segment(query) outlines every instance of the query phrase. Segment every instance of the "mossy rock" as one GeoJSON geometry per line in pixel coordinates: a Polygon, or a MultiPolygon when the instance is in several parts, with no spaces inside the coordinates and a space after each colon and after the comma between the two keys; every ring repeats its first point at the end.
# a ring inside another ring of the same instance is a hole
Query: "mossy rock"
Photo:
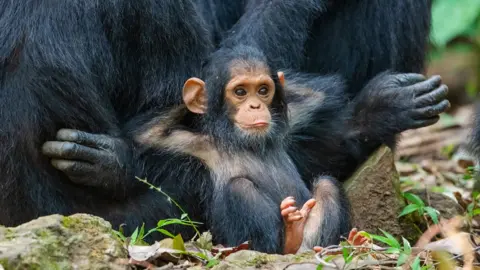
{"type": "Polygon", "coordinates": [[[217,265],[212,268],[212,270],[235,269],[279,269],[277,270],[286,269],[302,269],[307,270],[311,269],[313,270],[317,269],[318,263],[315,258],[313,251],[294,255],[287,255],[267,254],[249,250],[243,250],[232,254],[227,257],[217,265]]]}
{"type": "Polygon", "coordinates": [[[414,241],[420,236],[421,232],[417,230],[413,220],[407,217],[398,218],[399,213],[405,207],[405,203],[402,197],[400,189],[399,175],[396,169],[394,161],[394,155],[388,146],[382,146],[364,163],[344,185],[348,197],[351,203],[352,217],[352,225],[357,228],[368,232],[382,235],[380,229],[388,232],[397,237],[403,236],[410,240],[414,241]]]}
{"type": "Polygon", "coordinates": [[[127,258],[127,251],[113,233],[110,223],[98,217],[85,214],[76,214],[68,217],[57,215],[45,216],[13,228],[0,227],[0,263],[6,270],[13,269],[126,269],[126,265],[115,263],[118,258],[127,258]]]}

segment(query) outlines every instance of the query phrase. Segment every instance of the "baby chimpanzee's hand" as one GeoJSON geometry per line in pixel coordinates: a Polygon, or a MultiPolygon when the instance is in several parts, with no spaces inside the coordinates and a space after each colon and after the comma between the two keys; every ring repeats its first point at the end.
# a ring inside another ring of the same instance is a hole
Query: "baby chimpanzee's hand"
{"type": "Polygon", "coordinates": [[[313,198],[304,203],[303,207],[300,210],[295,206],[296,202],[293,197],[287,197],[282,201],[280,206],[281,214],[283,218],[285,226],[285,233],[284,254],[295,254],[299,249],[303,241],[304,228],[309,214],[312,208],[315,206],[316,202],[313,198]]]}
{"type": "Polygon", "coordinates": [[[131,152],[129,147],[122,139],[100,134],[92,134],[76,130],[66,129],[62,129],[57,132],[56,141],[48,141],[42,146],[42,153],[51,158],[51,163],[54,167],[63,172],[69,177],[71,181],[80,184],[107,188],[122,185],[121,180],[126,178],[129,174],[131,161],[131,152]]]}

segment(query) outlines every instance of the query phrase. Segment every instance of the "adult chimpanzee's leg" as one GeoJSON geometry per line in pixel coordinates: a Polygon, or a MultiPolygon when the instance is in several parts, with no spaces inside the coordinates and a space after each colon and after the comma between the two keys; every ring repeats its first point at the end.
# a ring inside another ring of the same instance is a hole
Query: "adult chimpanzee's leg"
{"type": "MultiPolygon", "coordinates": [[[[150,167],[137,157],[132,165],[130,150],[132,143],[124,131],[124,126],[132,117],[151,114],[156,108],[182,102],[178,91],[187,77],[196,74],[209,48],[208,37],[190,1],[118,0],[91,3],[86,1],[48,3],[40,1],[36,5],[26,6],[20,2],[2,2],[0,22],[5,30],[0,38],[0,94],[1,106],[0,121],[1,131],[0,149],[1,199],[0,224],[15,225],[39,216],[55,213],[66,214],[84,212],[101,215],[114,222],[114,227],[126,221],[130,227],[140,225],[142,220],[151,225],[160,219],[176,213],[164,197],[135,180],[134,176],[145,177],[158,186],[163,179],[143,169],[150,167]],[[88,136],[68,129],[73,129],[99,135],[88,136]],[[95,174],[105,168],[113,174],[95,174]]],[[[134,153],[135,156],[148,157],[147,152],[134,153]]],[[[185,189],[181,188],[175,196],[181,198],[185,189]]]]}

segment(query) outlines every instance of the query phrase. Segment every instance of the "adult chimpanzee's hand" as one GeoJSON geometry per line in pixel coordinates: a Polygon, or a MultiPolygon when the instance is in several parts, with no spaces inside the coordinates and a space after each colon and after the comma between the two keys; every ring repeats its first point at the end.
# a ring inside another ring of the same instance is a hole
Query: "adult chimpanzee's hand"
{"type": "Polygon", "coordinates": [[[131,174],[131,151],[129,147],[122,139],[102,134],[92,134],[76,130],[68,129],[62,129],[57,132],[56,137],[57,141],[48,141],[42,146],[42,153],[51,158],[51,163],[54,167],[63,172],[74,182],[80,184],[108,188],[124,184],[126,183],[121,181],[125,179],[131,174]]]}
{"type": "Polygon", "coordinates": [[[362,116],[362,120],[372,125],[376,125],[378,129],[382,126],[392,131],[397,132],[428,126],[436,123],[439,119],[439,114],[446,111],[449,108],[450,104],[446,97],[449,88],[441,82],[440,76],[433,76],[427,80],[422,74],[402,74],[382,73],[371,80],[358,97],[361,100],[357,104],[356,112],[362,116]]]}

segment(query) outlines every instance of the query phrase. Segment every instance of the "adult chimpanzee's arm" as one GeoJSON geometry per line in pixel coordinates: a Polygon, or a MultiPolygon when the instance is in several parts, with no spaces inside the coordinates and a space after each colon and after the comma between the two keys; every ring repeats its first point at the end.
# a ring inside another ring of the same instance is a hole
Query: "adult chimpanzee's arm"
{"type": "Polygon", "coordinates": [[[96,133],[89,133],[85,130],[63,129],[58,131],[54,140],[47,142],[43,147],[43,153],[52,159],[52,165],[68,175],[73,182],[102,188],[115,196],[126,196],[127,191],[139,183],[135,179],[135,175],[142,175],[143,165],[141,160],[133,160],[132,155],[136,156],[132,140],[126,127],[131,128],[130,122],[139,117],[153,115],[157,109],[181,103],[181,89],[185,80],[190,76],[198,73],[202,62],[211,47],[208,36],[190,1],[165,1],[143,0],[130,7],[127,13],[120,13],[118,20],[107,20],[107,27],[116,27],[117,22],[124,25],[125,32],[113,31],[110,37],[114,43],[113,52],[117,57],[119,76],[115,78],[113,87],[122,91],[112,96],[116,113],[122,121],[118,124],[122,130],[120,134],[96,133]],[[128,42],[137,49],[131,50],[126,46],[128,42]],[[128,14],[139,14],[138,18],[128,14]]]}
{"type": "Polygon", "coordinates": [[[439,77],[435,76],[427,80],[420,74],[396,74],[382,73],[371,80],[354,100],[348,101],[343,98],[342,90],[344,86],[335,79],[302,74],[286,76],[287,100],[291,114],[291,127],[292,143],[288,151],[305,179],[312,179],[320,174],[327,174],[335,176],[341,181],[345,180],[372,152],[382,144],[386,144],[393,147],[395,142],[390,139],[403,131],[433,124],[438,120],[438,114],[445,111],[450,104],[445,99],[447,87],[442,85],[439,77]]]}
{"type": "Polygon", "coordinates": [[[1,1],[0,6],[0,23],[2,30],[0,37],[0,173],[2,177],[0,184],[2,195],[0,199],[0,225],[14,225],[42,215],[57,213],[65,214],[85,210],[78,205],[94,203],[94,194],[69,183],[64,174],[51,166],[48,158],[40,153],[41,145],[46,141],[54,138],[57,129],[68,126],[99,133],[113,133],[118,132],[116,117],[106,89],[110,88],[110,79],[114,72],[114,63],[101,21],[99,9],[104,8],[104,1],[97,6],[84,1],[34,1],[27,4],[23,1],[1,1]]]}
{"type": "Polygon", "coordinates": [[[288,67],[288,68],[299,69],[304,61],[304,55],[305,45],[309,36],[311,24],[316,17],[320,15],[322,11],[326,10],[327,1],[321,0],[283,0],[281,1],[248,1],[245,7],[246,11],[240,19],[229,31],[220,46],[235,46],[239,44],[243,44],[253,46],[262,50],[267,57],[270,66],[274,69],[288,67]]]}

